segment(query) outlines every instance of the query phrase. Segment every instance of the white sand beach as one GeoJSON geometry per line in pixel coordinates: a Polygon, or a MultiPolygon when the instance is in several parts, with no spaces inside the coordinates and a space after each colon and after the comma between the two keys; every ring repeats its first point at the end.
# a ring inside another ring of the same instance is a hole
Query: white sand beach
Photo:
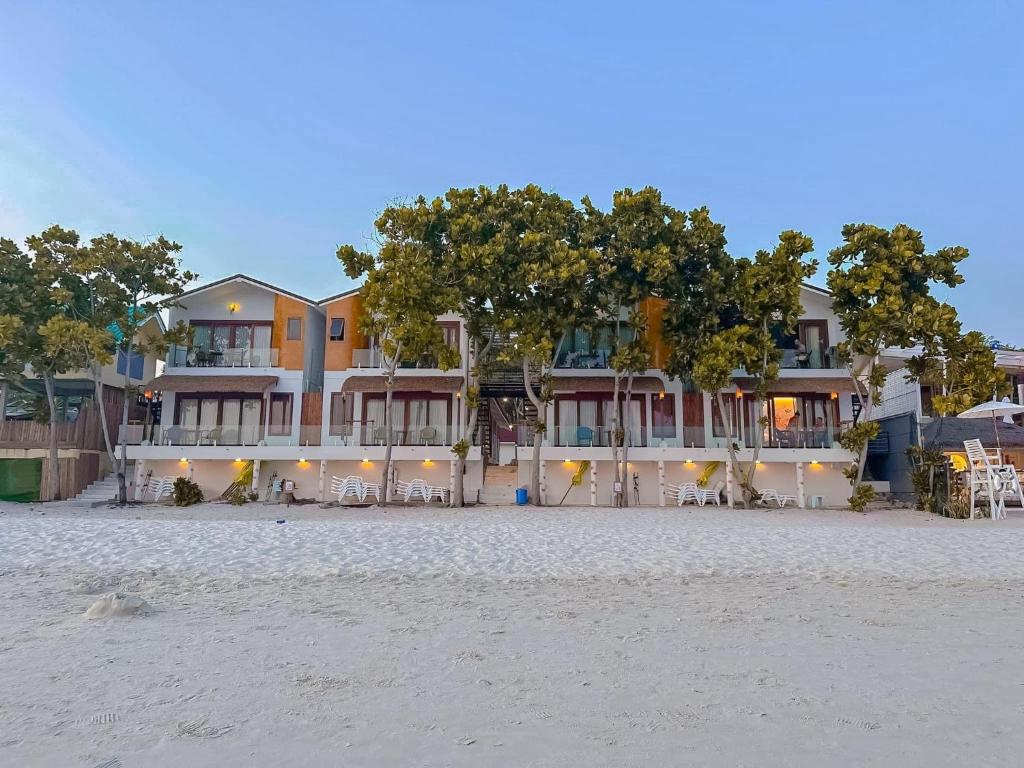
{"type": "Polygon", "coordinates": [[[512,508],[363,510],[215,505],[78,510],[61,505],[0,505],[0,765],[37,766],[308,766],[1017,765],[1024,748],[1024,547],[1024,521],[952,521],[904,510],[879,512],[638,509],[622,510],[512,508]],[[85,618],[96,600],[115,591],[139,599],[125,615],[85,618]]]}

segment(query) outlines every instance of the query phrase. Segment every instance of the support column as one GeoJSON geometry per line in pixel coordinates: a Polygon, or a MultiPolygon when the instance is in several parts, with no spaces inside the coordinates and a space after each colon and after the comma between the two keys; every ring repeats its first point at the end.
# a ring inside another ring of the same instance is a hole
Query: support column
{"type": "Polygon", "coordinates": [[[596,461],[591,461],[590,468],[590,502],[591,506],[597,506],[597,466],[598,462],[596,461]]]}
{"type": "Polygon", "coordinates": [[[449,478],[449,504],[453,497],[456,478],[456,460],[450,460],[449,463],[450,467],[449,478]]]}
{"type": "Polygon", "coordinates": [[[539,486],[540,498],[537,503],[542,505],[546,500],[546,494],[547,490],[546,481],[546,462],[543,458],[540,460],[539,471],[539,486]]]}
{"type": "Polygon", "coordinates": [[[804,475],[804,466],[803,462],[796,462],[796,469],[797,493],[798,506],[801,508],[806,508],[806,493],[804,475]]]}
{"type": "Polygon", "coordinates": [[[194,479],[194,462],[191,460],[189,460],[188,465],[188,472],[187,476],[190,481],[194,479]]]}
{"type": "Polygon", "coordinates": [[[318,501],[322,503],[325,501],[326,474],[327,460],[321,460],[320,463],[318,481],[318,501]]]}
{"type": "Polygon", "coordinates": [[[145,472],[145,459],[137,459],[135,463],[134,499],[141,502],[144,498],[145,488],[144,484],[145,472]]]}
{"type": "Polygon", "coordinates": [[[658,503],[660,507],[666,507],[665,486],[665,464],[664,459],[658,459],[658,503]]]}
{"type": "Polygon", "coordinates": [[[259,492],[259,485],[261,461],[260,459],[253,459],[252,484],[252,491],[258,494],[259,492]]]}
{"type": "Polygon", "coordinates": [[[725,462],[726,485],[727,503],[730,508],[734,508],[734,482],[731,463],[727,459],[725,462]]]}

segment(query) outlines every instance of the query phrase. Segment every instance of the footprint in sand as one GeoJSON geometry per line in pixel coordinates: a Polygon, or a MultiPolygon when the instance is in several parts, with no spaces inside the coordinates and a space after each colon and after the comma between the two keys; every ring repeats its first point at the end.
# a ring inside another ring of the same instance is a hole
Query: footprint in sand
{"type": "Polygon", "coordinates": [[[877,722],[857,719],[842,718],[838,718],[835,722],[835,727],[855,727],[867,730],[876,730],[881,728],[881,724],[877,722]]]}
{"type": "Polygon", "coordinates": [[[100,763],[96,764],[93,768],[122,768],[122,764],[118,757],[113,757],[109,759],[100,763]]]}
{"type": "Polygon", "coordinates": [[[108,725],[113,724],[119,721],[119,714],[110,712],[108,713],[102,713],[93,715],[87,718],[80,718],[74,721],[76,726],[82,726],[86,725],[91,726],[108,725]]]}
{"type": "Polygon", "coordinates": [[[189,721],[178,724],[177,731],[179,736],[189,736],[199,738],[218,738],[233,729],[234,725],[220,726],[207,726],[207,720],[204,718],[189,721]]]}

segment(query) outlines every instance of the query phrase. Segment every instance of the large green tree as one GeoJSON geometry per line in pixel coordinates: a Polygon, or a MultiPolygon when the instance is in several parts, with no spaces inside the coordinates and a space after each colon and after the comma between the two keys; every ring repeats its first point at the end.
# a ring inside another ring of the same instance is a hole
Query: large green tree
{"type": "Polygon", "coordinates": [[[402,361],[417,362],[428,356],[443,371],[460,364],[460,353],[447,345],[437,318],[447,310],[451,298],[439,280],[445,237],[444,219],[421,197],[412,204],[389,206],[374,223],[379,237],[376,254],[360,251],[349,245],[342,245],[336,253],[346,275],[353,279],[366,278],[363,287],[363,314],[360,320],[361,331],[378,340],[382,358],[382,372],[385,383],[385,452],[381,481],[381,503],[386,505],[390,488],[393,439],[392,402],[397,368],[402,361]]]}
{"type": "MultiPolygon", "coordinates": [[[[610,440],[614,466],[614,479],[620,488],[626,488],[629,446],[638,436],[629,434],[630,421],[628,417],[635,375],[643,374],[651,365],[651,351],[648,339],[648,320],[642,302],[652,296],[661,296],[674,267],[673,262],[680,250],[679,236],[685,232],[685,215],[663,202],[661,192],[651,186],[637,191],[628,188],[615,192],[611,210],[606,213],[596,208],[588,198],[582,199],[586,217],[585,234],[588,244],[600,252],[599,273],[603,318],[611,327],[601,329],[608,337],[610,348],[609,364],[614,372],[613,387],[614,414],[610,440]]],[[[616,497],[618,505],[628,504],[629,494],[624,492],[616,497]]]]}
{"type": "Polygon", "coordinates": [[[857,460],[846,470],[853,489],[849,502],[856,509],[862,509],[873,496],[870,487],[862,485],[868,442],[877,432],[877,423],[870,421],[873,408],[880,400],[880,393],[888,371],[878,358],[887,347],[908,348],[920,345],[927,350],[936,350],[942,337],[950,338],[958,332],[955,309],[932,295],[933,287],[940,285],[952,288],[964,282],[957,266],[969,255],[966,248],[955,246],[927,252],[920,232],[902,223],[890,229],[868,224],[848,224],[842,229],[843,244],[829,252],[827,285],[833,296],[833,307],[846,338],[836,347],[840,357],[847,361],[861,407],[860,423],[843,436],[842,445],[857,454],[857,460]]]}
{"type": "Polygon", "coordinates": [[[59,418],[56,391],[56,378],[60,374],[86,367],[91,355],[101,355],[110,336],[96,330],[75,317],[75,305],[83,299],[84,288],[71,265],[79,250],[77,233],[53,226],[40,234],[27,238],[28,251],[23,251],[10,239],[0,239],[0,344],[3,348],[2,373],[8,378],[19,379],[27,372],[42,381],[46,397],[49,427],[47,473],[46,478],[47,496],[53,501],[61,498],[57,433],[59,418]]]}
{"type": "Polygon", "coordinates": [[[773,251],[759,250],[753,259],[740,258],[736,261],[725,297],[728,307],[720,330],[697,342],[697,353],[691,376],[700,389],[714,394],[726,428],[728,459],[731,474],[739,481],[744,505],[749,506],[759,495],[753,485],[762,439],[755,433],[752,459],[743,467],[738,458],[736,424],[722,390],[730,387],[735,370],[741,370],[752,380],[753,410],[761,434],[768,425],[762,413],[764,401],[772,384],[778,380],[782,357],[775,334],[787,335],[794,332],[803,309],[800,301],[801,285],[816,271],[817,263],[806,258],[813,249],[813,240],[799,232],[784,231],[773,251]]]}
{"type": "MultiPolygon", "coordinates": [[[[121,355],[125,361],[123,380],[124,394],[120,421],[119,452],[115,465],[118,484],[118,499],[121,504],[127,503],[127,453],[129,406],[136,391],[131,382],[131,358],[136,355],[165,355],[169,343],[182,341],[186,332],[182,325],[170,332],[143,339],[139,331],[154,315],[175,304],[187,285],[199,276],[183,269],[178,255],[182,246],[161,236],[142,242],[108,233],[92,239],[89,246],[78,250],[70,265],[87,288],[87,307],[83,312],[83,319],[97,331],[110,330],[112,353],[121,355]]],[[[103,422],[106,430],[105,404],[99,379],[100,360],[92,357],[89,366],[93,373],[103,422]]],[[[109,437],[105,434],[106,444],[113,460],[109,437]]]]}
{"type": "Polygon", "coordinates": [[[506,229],[503,240],[506,282],[500,295],[491,297],[499,330],[505,340],[498,358],[504,361],[521,365],[527,397],[536,410],[531,465],[530,494],[535,503],[544,504],[540,489],[540,463],[541,449],[552,392],[550,376],[566,338],[576,329],[592,331],[601,312],[602,302],[598,274],[600,252],[584,242],[582,212],[572,203],[533,184],[511,192],[506,212],[502,216],[506,229]]]}
{"type": "Polygon", "coordinates": [[[984,335],[976,331],[961,333],[957,322],[950,332],[937,339],[938,347],[924,349],[922,353],[911,358],[907,366],[907,379],[930,386],[932,390],[932,407],[939,416],[955,415],[981,402],[1008,394],[1012,390],[1008,375],[997,366],[995,353],[984,335]]]}

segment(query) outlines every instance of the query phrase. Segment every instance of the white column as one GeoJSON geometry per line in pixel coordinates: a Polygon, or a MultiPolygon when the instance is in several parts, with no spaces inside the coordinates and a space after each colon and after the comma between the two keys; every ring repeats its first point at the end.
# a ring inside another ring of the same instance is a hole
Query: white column
{"type": "Polygon", "coordinates": [[[539,485],[540,499],[537,503],[544,503],[546,500],[547,485],[546,487],[546,461],[542,458],[539,465],[539,485]]]}
{"type": "Polygon", "coordinates": [[[665,464],[664,459],[658,459],[658,502],[660,507],[666,507],[665,486],[665,464]]]}
{"type": "Polygon", "coordinates": [[[194,463],[191,459],[188,463],[188,474],[187,476],[190,481],[194,479],[194,463]]]}
{"type": "Polygon", "coordinates": [[[142,501],[144,496],[145,490],[144,481],[146,468],[145,467],[145,460],[141,459],[137,459],[135,465],[134,498],[138,501],[142,501]]]}
{"type": "Polygon", "coordinates": [[[727,459],[725,462],[726,486],[727,502],[730,508],[734,507],[734,490],[733,488],[734,482],[731,463],[727,459]]]}
{"type": "Polygon", "coordinates": [[[258,493],[259,493],[259,485],[261,461],[260,459],[253,459],[252,486],[252,491],[258,493]]]}
{"type": "Polygon", "coordinates": [[[803,462],[796,462],[796,474],[797,488],[798,506],[801,508],[806,508],[806,499],[804,473],[804,466],[803,462]]]}
{"type": "Polygon", "coordinates": [[[591,506],[597,506],[597,466],[598,462],[596,461],[591,461],[590,468],[590,502],[591,506]]]}
{"type": "Polygon", "coordinates": [[[321,459],[319,468],[318,485],[318,499],[321,503],[325,501],[325,484],[327,461],[321,459]]]}

